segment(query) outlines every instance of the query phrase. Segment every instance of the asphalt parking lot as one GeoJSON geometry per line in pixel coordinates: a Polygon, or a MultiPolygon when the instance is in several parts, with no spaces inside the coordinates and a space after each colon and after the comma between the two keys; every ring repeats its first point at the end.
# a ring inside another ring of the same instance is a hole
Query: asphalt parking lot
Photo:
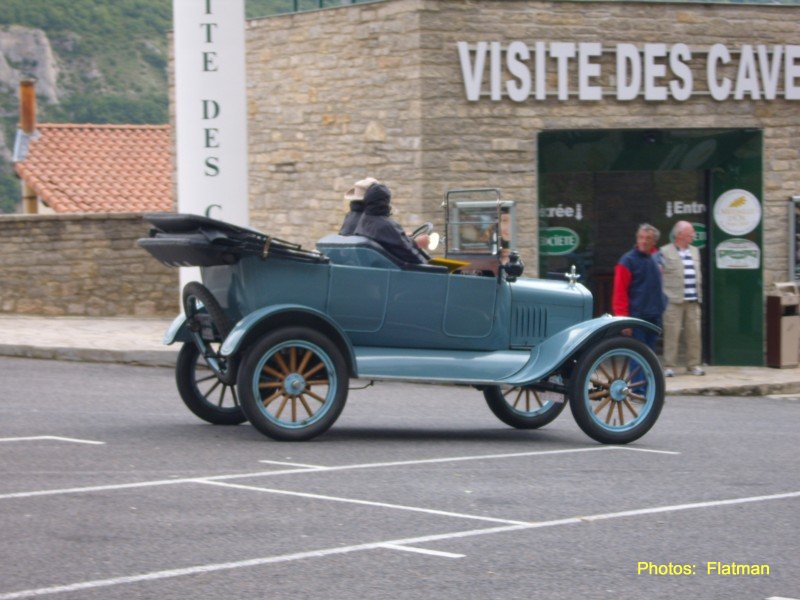
{"type": "Polygon", "coordinates": [[[800,598],[800,487],[797,425],[800,402],[793,398],[669,398],[659,422],[644,438],[627,447],[600,446],[581,433],[568,410],[541,431],[514,431],[495,419],[475,389],[390,383],[352,392],[342,416],[331,431],[311,443],[273,443],[249,426],[217,427],[199,421],[181,405],[169,369],[0,358],[0,540],[0,600],[48,595],[61,598],[274,598],[297,597],[354,598],[643,598],[800,598]],[[716,562],[718,570],[734,564],[769,568],[769,574],[708,574],[716,562]]]}

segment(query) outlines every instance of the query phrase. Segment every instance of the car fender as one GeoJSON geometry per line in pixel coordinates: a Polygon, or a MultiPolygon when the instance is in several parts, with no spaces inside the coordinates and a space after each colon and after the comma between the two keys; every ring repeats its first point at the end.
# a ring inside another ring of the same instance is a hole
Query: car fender
{"type": "Polygon", "coordinates": [[[504,379],[503,383],[516,386],[529,384],[542,379],[557,371],[567,360],[579,352],[587,345],[597,338],[620,334],[622,330],[635,327],[641,327],[660,333],[661,329],[655,325],[640,319],[629,317],[616,317],[605,315],[600,317],[579,323],[557,333],[544,341],[536,347],[532,349],[530,358],[524,366],[514,374],[504,379]]]}
{"type": "Polygon", "coordinates": [[[162,338],[163,344],[170,345],[175,342],[187,342],[192,340],[191,334],[186,323],[186,316],[183,314],[179,314],[172,322],[162,338]]]}
{"type": "Polygon", "coordinates": [[[321,325],[324,333],[329,335],[342,352],[352,375],[356,376],[355,369],[355,356],[351,342],[341,326],[324,313],[316,309],[307,306],[295,304],[279,304],[255,310],[237,322],[224,341],[220,350],[221,355],[227,357],[232,356],[239,352],[252,334],[256,334],[265,327],[269,327],[270,322],[277,324],[307,324],[313,327],[321,325]]]}

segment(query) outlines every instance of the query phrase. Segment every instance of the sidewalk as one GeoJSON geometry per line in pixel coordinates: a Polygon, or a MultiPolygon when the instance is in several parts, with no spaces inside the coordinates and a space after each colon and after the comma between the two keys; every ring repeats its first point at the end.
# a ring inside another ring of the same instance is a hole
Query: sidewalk
{"type": "MultiPolygon", "coordinates": [[[[46,317],[32,316],[0,315],[0,356],[8,356],[93,362],[109,362],[174,368],[179,345],[164,346],[161,338],[172,320],[157,318],[126,318],[46,317]]],[[[800,368],[776,369],[761,367],[729,367],[707,366],[707,376],[680,375],[666,380],[668,395],[739,395],[800,394],[800,368]]]]}
{"type": "Polygon", "coordinates": [[[22,316],[14,315],[0,315],[0,356],[9,356],[77,361],[122,363],[155,366],[174,367],[179,345],[164,346],[161,341],[172,319],[119,317],[113,318],[22,316]]]}

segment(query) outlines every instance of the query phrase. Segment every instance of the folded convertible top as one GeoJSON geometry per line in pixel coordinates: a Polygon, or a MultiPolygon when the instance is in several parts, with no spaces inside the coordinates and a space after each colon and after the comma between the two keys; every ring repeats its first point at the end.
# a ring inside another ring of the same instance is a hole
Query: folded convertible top
{"type": "Polygon", "coordinates": [[[149,213],[142,217],[154,227],[150,231],[150,237],[139,239],[137,244],[167,266],[209,266],[233,264],[244,256],[258,256],[264,259],[271,257],[291,259],[305,262],[328,263],[328,258],[315,251],[305,250],[299,245],[272,237],[252,229],[197,215],[174,213],[149,213]]]}

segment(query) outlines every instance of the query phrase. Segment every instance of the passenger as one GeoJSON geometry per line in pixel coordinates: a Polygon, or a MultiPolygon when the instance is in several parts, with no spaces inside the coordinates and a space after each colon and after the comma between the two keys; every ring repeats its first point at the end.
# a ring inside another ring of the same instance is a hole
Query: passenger
{"type": "Polygon", "coordinates": [[[403,262],[413,264],[426,264],[430,258],[421,247],[428,247],[428,236],[419,236],[417,243],[409,237],[398,223],[389,217],[391,213],[391,191],[384,185],[376,183],[369,187],[364,196],[364,212],[354,233],[370,238],[379,243],[393,256],[403,262]]]}
{"type": "Polygon", "coordinates": [[[353,188],[347,191],[344,196],[345,201],[349,201],[349,211],[345,217],[338,235],[348,236],[353,235],[364,211],[364,195],[367,189],[372,185],[378,183],[376,179],[369,177],[355,183],[353,188]]]}

